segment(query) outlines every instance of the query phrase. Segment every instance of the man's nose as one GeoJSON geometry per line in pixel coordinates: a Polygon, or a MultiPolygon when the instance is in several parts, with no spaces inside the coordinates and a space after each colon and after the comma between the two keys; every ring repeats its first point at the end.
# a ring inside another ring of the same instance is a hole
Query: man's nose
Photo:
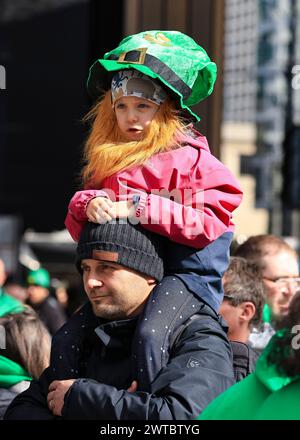
{"type": "Polygon", "coordinates": [[[289,296],[293,296],[296,292],[297,291],[297,287],[295,283],[292,281],[287,281],[285,284],[283,291],[284,294],[289,296]]]}
{"type": "Polygon", "coordinates": [[[89,288],[92,289],[96,287],[101,287],[103,284],[103,282],[98,278],[92,275],[88,278],[87,283],[89,288]]]}

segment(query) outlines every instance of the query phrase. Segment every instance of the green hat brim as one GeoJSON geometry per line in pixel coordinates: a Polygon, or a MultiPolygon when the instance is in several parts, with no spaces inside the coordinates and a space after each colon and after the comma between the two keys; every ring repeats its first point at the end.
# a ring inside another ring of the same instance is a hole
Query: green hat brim
{"type": "Polygon", "coordinates": [[[126,69],[134,69],[154,79],[158,79],[160,81],[170,90],[174,93],[182,109],[187,111],[196,121],[200,121],[199,116],[194,113],[183,101],[183,97],[181,93],[159,75],[154,72],[148,67],[142,64],[123,63],[113,60],[99,59],[90,67],[87,83],[87,87],[90,95],[93,99],[97,99],[105,93],[111,86],[111,82],[114,72],[126,69]]]}

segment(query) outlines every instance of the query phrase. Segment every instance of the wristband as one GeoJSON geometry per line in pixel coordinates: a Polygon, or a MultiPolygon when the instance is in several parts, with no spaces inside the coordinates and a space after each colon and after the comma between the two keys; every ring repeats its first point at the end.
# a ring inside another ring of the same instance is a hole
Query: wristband
{"type": "Polygon", "coordinates": [[[137,207],[138,207],[141,196],[136,194],[135,193],[132,197],[132,200],[134,208],[137,209],[137,207]]]}

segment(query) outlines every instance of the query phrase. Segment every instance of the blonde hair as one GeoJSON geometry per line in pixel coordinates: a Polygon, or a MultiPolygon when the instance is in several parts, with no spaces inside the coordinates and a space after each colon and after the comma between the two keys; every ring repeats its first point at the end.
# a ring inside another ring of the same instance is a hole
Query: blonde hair
{"type": "Polygon", "coordinates": [[[111,102],[111,90],[106,92],[101,101],[96,104],[84,118],[85,121],[93,121],[92,127],[84,148],[84,167],[82,173],[83,184],[85,188],[90,187],[99,188],[104,179],[122,170],[141,165],[147,161],[152,155],[180,147],[176,141],[176,135],[180,132],[184,132],[185,126],[181,120],[172,100],[168,98],[159,108],[150,124],[145,131],[145,135],[142,140],[129,142],[124,138],[118,127],[114,111],[111,102]]]}

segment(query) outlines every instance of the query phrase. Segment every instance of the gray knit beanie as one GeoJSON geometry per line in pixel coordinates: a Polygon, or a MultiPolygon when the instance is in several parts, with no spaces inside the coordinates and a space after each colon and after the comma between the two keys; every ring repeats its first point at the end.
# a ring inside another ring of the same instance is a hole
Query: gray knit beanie
{"type": "Polygon", "coordinates": [[[102,224],[96,224],[91,222],[87,222],[81,233],[77,248],[77,260],[76,265],[81,274],[80,264],[82,259],[101,259],[106,260],[106,257],[101,258],[101,251],[110,252],[109,260],[154,278],[159,281],[163,278],[164,272],[163,261],[165,242],[165,238],[145,230],[139,224],[133,225],[126,219],[118,219],[102,224]]]}

